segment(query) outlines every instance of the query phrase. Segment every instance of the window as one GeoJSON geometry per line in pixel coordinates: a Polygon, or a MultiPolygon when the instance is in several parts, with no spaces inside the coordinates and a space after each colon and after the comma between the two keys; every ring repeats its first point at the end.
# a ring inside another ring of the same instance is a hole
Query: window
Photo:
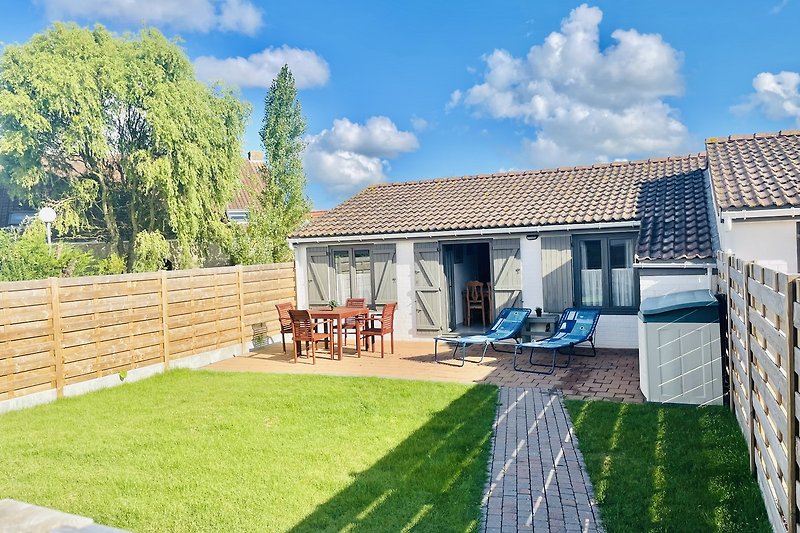
{"type": "Polygon", "coordinates": [[[338,303],[343,305],[348,298],[365,298],[368,306],[373,305],[372,276],[370,250],[363,248],[352,248],[348,249],[337,249],[332,252],[335,282],[335,299],[338,303]]]}
{"type": "Polygon", "coordinates": [[[227,210],[227,216],[228,220],[238,223],[243,224],[247,223],[249,219],[249,214],[248,210],[227,210]]]}
{"type": "Polygon", "coordinates": [[[638,308],[638,281],[633,268],[634,246],[635,236],[581,236],[574,239],[575,268],[575,283],[576,301],[579,306],[590,307],[599,307],[623,310],[632,310],[638,308]]]}

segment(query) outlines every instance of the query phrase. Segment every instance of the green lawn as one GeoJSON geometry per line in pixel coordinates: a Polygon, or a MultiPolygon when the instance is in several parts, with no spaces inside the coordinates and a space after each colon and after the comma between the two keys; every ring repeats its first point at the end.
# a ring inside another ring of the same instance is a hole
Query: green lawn
{"type": "Polygon", "coordinates": [[[94,518],[97,522],[137,531],[399,531],[412,528],[423,531],[469,531],[477,528],[497,393],[496,387],[378,379],[175,371],[143,381],[0,416],[0,498],[9,497],[94,518]]]}
{"type": "Polygon", "coordinates": [[[699,408],[650,404],[636,405],[602,402],[567,401],[566,406],[575,425],[579,446],[585,458],[604,522],[609,532],[661,532],[732,531],[771,532],[756,480],[749,475],[747,449],[733,415],[722,407],[699,408]]]}

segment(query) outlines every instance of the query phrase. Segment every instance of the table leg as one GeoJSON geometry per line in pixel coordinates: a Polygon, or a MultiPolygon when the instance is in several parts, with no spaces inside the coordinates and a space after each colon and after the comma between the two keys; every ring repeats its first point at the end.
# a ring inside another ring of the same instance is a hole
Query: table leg
{"type": "Polygon", "coordinates": [[[342,333],[343,321],[341,317],[337,319],[338,328],[337,326],[337,340],[338,360],[342,360],[343,353],[342,338],[342,333]]]}

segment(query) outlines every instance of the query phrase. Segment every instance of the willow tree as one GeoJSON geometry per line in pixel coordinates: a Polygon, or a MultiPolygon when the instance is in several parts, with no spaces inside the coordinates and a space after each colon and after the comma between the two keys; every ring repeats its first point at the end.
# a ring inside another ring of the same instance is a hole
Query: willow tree
{"type": "Polygon", "coordinates": [[[154,29],[145,29],[137,35],[118,36],[99,26],[88,30],[71,24],[58,24],[24,44],[6,46],[0,59],[0,183],[14,197],[34,205],[56,205],[58,231],[69,234],[99,233],[112,242],[131,268],[136,260],[136,243],[152,242],[159,239],[136,239],[142,231],[178,240],[180,264],[187,264],[205,249],[207,243],[222,237],[224,208],[239,184],[241,140],[249,107],[224,88],[207,86],[195,79],[193,67],[181,48],[154,29]]]}

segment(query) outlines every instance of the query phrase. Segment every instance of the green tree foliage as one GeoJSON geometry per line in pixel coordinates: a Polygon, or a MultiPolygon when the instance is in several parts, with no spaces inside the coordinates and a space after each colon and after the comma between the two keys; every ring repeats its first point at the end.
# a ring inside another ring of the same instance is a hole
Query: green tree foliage
{"type": "Polygon", "coordinates": [[[265,100],[265,114],[260,134],[266,158],[262,173],[265,184],[260,203],[261,212],[253,217],[263,219],[263,236],[268,243],[267,247],[271,252],[272,263],[291,259],[291,252],[286,241],[287,236],[307,217],[310,206],[305,194],[306,180],[301,159],[304,144],[302,137],[306,128],[292,73],[285,64],[268,91],[265,100]]]}
{"type": "Polygon", "coordinates": [[[224,237],[223,210],[240,182],[240,144],[249,107],[225,89],[208,87],[195,79],[193,67],[181,48],[154,29],[145,29],[137,35],[116,36],[99,25],[90,31],[71,24],[58,24],[24,44],[5,47],[0,61],[0,182],[13,196],[34,205],[53,204],[59,213],[55,228],[62,233],[99,233],[111,241],[132,271],[137,257],[136,243],[149,241],[136,238],[143,231],[177,239],[180,266],[192,263],[210,241],[224,237]]]}
{"type": "Polygon", "coordinates": [[[138,233],[136,237],[135,247],[137,251],[136,258],[133,267],[133,272],[145,272],[156,271],[162,269],[170,255],[170,249],[169,244],[161,233],[144,230],[138,233]]]}
{"type": "Polygon", "coordinates": [[[229,239],[226,244],[226,248],[235,264],[262,264],[276,262],[273,253],[273,243],[267,237],[274,226],[262,209],[257,208],[251,209],[248,224],[230,223],[229,239]]]}
{"type": "Polygon", "coordinates": [[[96,261],[93,255],[62,243],[48,248],[46,240],[46,232],[44,224],[35,219],[23,229],[0,230],[0,281],[16,281],[54,277],[62,277],[114,273],[108,270],[112,265],[110,260],[96,261]]]}

